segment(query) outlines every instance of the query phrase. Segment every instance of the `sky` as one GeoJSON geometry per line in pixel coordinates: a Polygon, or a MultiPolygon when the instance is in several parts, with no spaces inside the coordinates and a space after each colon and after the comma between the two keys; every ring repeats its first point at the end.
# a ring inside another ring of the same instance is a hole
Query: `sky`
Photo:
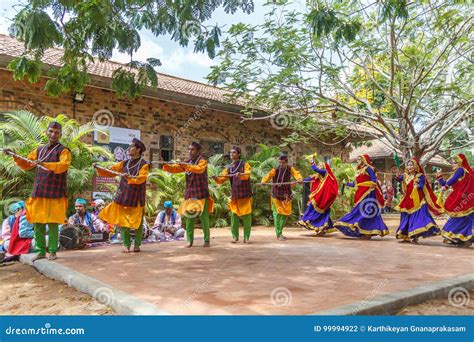
{"type": "MultiPolygon", "coordinates": [[[[134,56],[135,60],[143,61],[151,57],[160,59],[162,63],[161,67],[157,68],[158,72],[206,83],[205,77],[211,72],[211,66],[218,63],[217,59],[211,60],[206,54],[193,52],[193,47],[183,47],[172,40],[170,36],[162,36],[156,37],[148,31],[141,31],[141,46],[134,56]]],[[[218,24],[223,27],[223,35],[221,39],[225,37],[225,30],[229,28],[233,24],[240,22],[251,24],[257,24],[262,23],[265,13],[269,10],[268,6],[264,6],[265,0],[254,0],[255,6],[255,11],[249,15],[245,14],[240,11],[233,15],[227,14],[221,9],[215,11],[211,20],[205,24],[218,24]]],[[[18,4],[22,3],[22,1],[16,0],[0,0],[0,34],[8,34],[8,28],[11,24],[11,20],[19,10],[18,4]]],[[[130,58],[125,54],[115,52],[111,60],[126,63],[130,58]]],[[[296,0],[294,5],[299,7],[304,8],[305,0],[296,0]]]]}

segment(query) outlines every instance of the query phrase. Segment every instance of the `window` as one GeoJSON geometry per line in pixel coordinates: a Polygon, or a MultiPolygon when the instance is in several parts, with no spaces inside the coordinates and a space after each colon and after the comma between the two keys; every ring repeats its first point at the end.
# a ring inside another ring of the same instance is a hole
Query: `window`
{"type": "Polygon", "coordinates": [[[224,144],[223,142],[213,141],[202,141],[202,151],[205,156],[208,157],[212,156],[216,154],[223,154],[224,152],[224,144]]]}
{"type": "Polygon", "coordinates": [[[171,161],[173,158],[174,143],[173,138],[172,136],[160,136],[160,155],[162,160],[167,161],[171,161]]]}

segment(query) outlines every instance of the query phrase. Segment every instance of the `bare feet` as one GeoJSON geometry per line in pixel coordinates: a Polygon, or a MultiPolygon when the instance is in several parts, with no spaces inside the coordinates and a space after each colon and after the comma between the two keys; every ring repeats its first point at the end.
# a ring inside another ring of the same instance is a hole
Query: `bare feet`
{"type": "Polygon", "coordinates": [[[411,243],[415,244],[419,244],[418,239],[419,238],[413,238],[411,241],[411,243]]]}
{"type": "Polygon", "coordinates": [[[133,252],[141,252],[141,250],[139,246],[134,246],[133,252]]]}
{"type": "Polygon", "coordinates": [[[32,259],[33,262],[37,260],[43,259],[46,258],[46,255],[44,254],[37,253],[32,259]]]}
{"type": "Polygon", "coordinates": [[[56,253],[50,253],[50,256],[49,254],[48,260],[52,261],[57,259],[57,257],[56,253]]]}
{"type": "Polygon", "coordinates": [[[282,235],[281,234],[278,238],[278,240],[283,241],[287,240],[286,239],[286,237],[282,235]]]}
{"type": "Polygon", "coordinates": [[[238,242],[238,238],[233,238],[231,242],[232,243],[237,243],[238,242]]]}
{"type": "Polygon", "coordinates": [[[360,238],[360,239],[365,240],[369,240],[373,237],[370,235],[362,235],[360,238]]]}
{"type": "Polygon", "coordinates": [[[209,241],[205,241],[203,245],[203,247],[210,247],[210,242],[209,241]]]}
{"type": "Polygon", "coordinates": [[[188,242],[186,246],[184,247],[186,248],[190,248],[194,245],[193,244],[192,242],[188,242]]]}
{"type": "Polygon", "coordinates": [[[250,244],[250,241],[249,240],[245,240],[244,238],[243,243],[246,244],[250,244]]]}
{"type": "Polygon", "coordinates": [[[126,247],[123,251],[122,249],[122,253],[128,254],[129,252],[130,254],[130,247],[126,247]]]}

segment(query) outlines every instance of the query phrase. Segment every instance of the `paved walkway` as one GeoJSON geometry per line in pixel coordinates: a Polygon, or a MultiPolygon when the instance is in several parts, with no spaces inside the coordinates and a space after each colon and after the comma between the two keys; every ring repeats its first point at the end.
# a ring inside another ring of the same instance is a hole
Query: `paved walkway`
{"type": "Polygon", "coordinates": [[[212,247],[207,249],[201,247],[202,239],[195,241],[195,248],[183,248],[184,242],[157,243],[144,245],[141,253],[123,254],[119,245],[76,251],[60,252],[57,262],[156,305],[161,309],[176,314],[307,314],[362,300],[368,300],[380,295],[401,291],[424,284],[473,272],[473,248],[461,249],[442,245],[440,238],[421,240],[421,245],[400,244],[392,236],[365,241],[349,239],[337,233],[321,238],[314,237],[311,232],[300,229],[285,229],[288,240],[284,242],[276,241],[272,228],[258,228],[253,231],[250,245],[230,243],[230,235],[227,229],[212,230],[212,247]]]}

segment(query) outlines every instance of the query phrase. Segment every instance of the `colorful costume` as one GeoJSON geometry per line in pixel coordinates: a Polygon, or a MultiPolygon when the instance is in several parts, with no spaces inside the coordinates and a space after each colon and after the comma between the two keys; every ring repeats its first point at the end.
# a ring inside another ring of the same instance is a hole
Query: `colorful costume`
{"type": "Polygon", "coordinates": [[[235,162],[230,166],[222,171],[219,177],[215,178],[218,184],[222,184],[227,180],[229,180],[231,185],[231,197],[228,203],[228,207],[231,212],[231,232],[234,240],[238,240],[239,236],[239,219],[241,218],[243,222],[244,232],[244,241],[248,241],[251,233],[252,217],[252,192],[250,180],[251,165],[242,160],[240,160],[235,162]],[[227,176],[237,173],[247,173],[238,177],[227,176]]]}
{"type": "MultiPolygon", "coordinates": [[[[113,202],[104,208],[99,214],[99,218],[109,224],[121,227],[123,244],[127,248],[131,247],[130,234],[130,229],[135,230],[135,237],[134,246],[138,248],[141,244],[143,225],[142,227],[143,219],[146,189],[146,183],[149,171],[149,163],[142,158],[128,159],[114,165],[110,168],[113,171],[129,174],[131,177],[122,176],[120,182],[116,197],[113,202]]],[[[99,177],[116,177],[117,175],[102,169],[97,169],[99,177]]]]}
{"type": "MultiPolygon", "coordinates": [[[[66,221],[67,199],[67,173],[71,160],[71,154],[69,150],[60,143],[43,145],[36,149],[29,154],[27,158],[34,161],[40,161],[47,171],[37,167],[36,171],[32,195],[26,202],[26,220],[34,225],[34,237],[36,245],[36,252],[41,255],[45,255],[46,251],[46,224],[48,227],[48,234],[49,238],[48,247],[49,253],[53,254],[56,253],[58,246],[58,225],[62,224],[66,221]]],[[[19,158],[15,158],[16,164],[24,170],[32,170],[35,166],[19,158]]]]}
{"type": "MultiPolygon", "coordinates": [[[[292,192],[290,183],[283,185],[276,185],[272,186],[272,193],[271,204],[273,213],[276,235],[278,239],[282,234],[283,228],[288,218],[292,213],[292,192]]],[[[262,179],[262,183],[267,183],[271,178],[274,184],[291,182],[290,181],[292,175],[298,182],[304,180],[297,169],[289,165],[284,168],[280,167],[274,168],[262,179]]]]}
{"type": "Polygon", "coordinates": [[[10,244],[9,243],[8,254],[10,255],[17,256],[23,254],[28,254],[32,249],[33,245],[34,230],[34,226],[26,221],[26,210],[23,210],[19,216],[15,219],[12,230],[10,244]]]}
{"type": "Polygon", "coordinates": [[[395,209],[401,212],[400,226],[397,230],[396,237],[407,241],[421,237],[425,238],[439,234],[439,230],[430,212],[438,216],[443,209],[436,203],[437,199],[429,183],[426,179],[423,169],[416,158],[411,160],[415,166],[415,174],[406,173],[396,178],[403,184],[403,189],[404,193],[399,205],[395,209]]]}
{"type": "Polygon", "coordinates": [[[312,169],[317,173],[314,175],[304,180],[307,181],[312,181],[311,186],[311,192],[309,196],[308,206],[299,223],[308,229],[314,230],[318,234],[330,233],[337,230],[333,227],[333,223],[330,217],[331,206],[337,198],[338,190],[338,183],[330,167],[327,163],[323,163],[323,168],[319,168],[312,162],[312,169]]]}
{"type": "Polygon", "coordinates": [[[352,187],[356,186],[356,192],[354,198],[354,208],[347,214],[335,222],[334,226],[346,236],[355,237],[367,237],[379,235],[384,236],[390,234],[381,216],[381,210],[384,206],[384,198],[380,186],[377,182],[375,171],[370,158],[368,155],[361,155],[362,165],[358,165],[358,169],[356,175],[355,182],[349,182],[345,185],[352,187]]]}
{"type": "Polygon", "coordinates": [[[456,244],[465,243],[469,244],[473,241],[474,217],[474,174],[464,155],[460,154],[455,157],[458,159],[458,166],[451,177],[446,181],[442,178],[437,179],[442,186],[452,187],[452,191],[445,200],[444,209],[450,218],[441,230],[441,235],[446,239],[456,244]]]}
{"type": "Polygon", "coordinates": [[[201,155],[194,160],[187,160],[192,165],[172,164],[163,164],[163,170],[173,173],[177,173],[186,172],[186,187],[184,199],[179,208],[178,213],[185,217],[186,233],[188,243],[192,244],[194,240],[194,227],[197,215],[199,215],[204,236],[204,241],[210,243],[209,217],[209,213],[213,212],[214,203],[209,194],[207,168],[207,162],[201,155]]]}

